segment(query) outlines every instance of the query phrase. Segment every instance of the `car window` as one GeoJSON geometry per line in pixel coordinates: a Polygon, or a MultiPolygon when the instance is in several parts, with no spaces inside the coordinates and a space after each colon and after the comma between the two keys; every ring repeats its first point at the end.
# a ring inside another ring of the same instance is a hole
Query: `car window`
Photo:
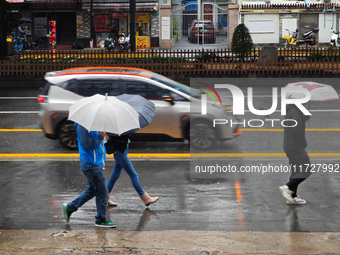
{"type": "Polygon", "coordinates": [[[125,84],[125,93],[128,94],[136,94],[142,96],[147,99],[154,100],[162,100],[164,96],[168,96],[171,94],[167,90],[144,82],[138,81],[126,81],[125,84]]]}
{"type": "Polygon", "coordinates": [[[201,27],[208,28],[212,28],[213,26],[213,24],[208,22],[206,22],[202,23],[204,22],[199,22],[195,24],[195,27],[198,27],[203,28],[201,27]]]}
{"type": "Polygon", "coordinates": [[[187,99],[178,94],[173,92],[169,92],[170,95],[174,102],[175,101],[188,101],[187,99]]]}
{"type": "Polygon", "coordinates": [[[86,97],[91,96],[97,94],[105,95],[106,93],[110,96],[115,96],[119,95],[123,93],[119,80],[107,80],[103,79],[89,80],[74,79],[69,81],[65,88],[66,89],[75,93],[82,96],[86,97]]]}
{"type": "Polygon", "coordinates": [[[152,79],[165,85],[170,86],[170,87],[186,94],[193,97],[198,98],[200,97],[202,93],[199,90],[188,87],[190,86],[185,85],[173,80],[161,75],[154,73],[151,77],[150,75],[151,79],[152,79]]]}
{"type": "Polygon", "coordinates": [[[49,89],[52,84],[48,82],[47,82],[45,86],[41,89],[40,94],[43,95],[48,95],[48,93],[49,89]]]}

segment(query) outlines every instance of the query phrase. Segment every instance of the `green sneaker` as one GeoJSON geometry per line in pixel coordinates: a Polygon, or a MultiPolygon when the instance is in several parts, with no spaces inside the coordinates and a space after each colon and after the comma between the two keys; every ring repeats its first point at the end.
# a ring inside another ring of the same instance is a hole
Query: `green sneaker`
{"type": "Polygon", "coordinates": [[[70,217],[73,212],[71,208],[69,207],[67,203],[63,203],[63,215],[66,222],[68,223],[70,219],[70,217]]]}
{"type": "Polygon", "coordinates": [[[95,226],[99,227],[108,228],[115,228],[116,226],[116,224],[107,220],[106,218],[105,220],[104,220],[100,222],[97,222],[96,221],[95,226]]]}

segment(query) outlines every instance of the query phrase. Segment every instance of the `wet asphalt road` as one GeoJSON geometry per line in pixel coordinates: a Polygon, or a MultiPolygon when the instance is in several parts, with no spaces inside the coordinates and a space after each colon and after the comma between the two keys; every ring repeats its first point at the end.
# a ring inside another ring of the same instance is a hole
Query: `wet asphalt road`
{"type": "MultiPolygon", "coordinates": [[[[301,187],[298,193],[309,202],[304,206],[287,206],[278,189],[289,177],[289,173],[228,173],[202,178],[190,172],[190,161],[181,159],[150,159],[132,161],[139,174],[142,186],[149,194],[159,196],[160,200],[147,210],[131,186],[128,176],[124,173],[118,181],[114,189],[114,200],[120,205],[115,208],[108,208],[108,216],[118,225],[117,230],[211,230],[234,231],[267,231],[274,232],[297,231],[340,231],[339,202],[340,174],[336,171],[322,171],[314,173],[301,187]]],[[[94,229],[95,204],[93,200],[87,203],[72,216],[70,224],[65,224],[61,214],[61,204],[75,198],[86,186],[86,181],[79,168],[79,160],[72,159],[51,160],[47,158],[6,159],[1,156],[0,161],[1,176],[0,187],[0,229],[94,229]]],[[[35,100],[37,89],[5,90],[0,91],[0,143],[1,153],[75,153],[64,149],[57,141],[45,139],[42,132],[18,131],[7,132],[2,129],[39,129],[38,106],[35,100]],[[18,96],[22,99],[4,98],[18,96]]],[[[282,153],[282,132],[260,132],[246,131],[236,139],[218,145],[212,152],[235,153],[243,153],[243,156],[213,159],[214,164],[231,165],[236,167],[269,165],[276,166],[288,165],[287,159],[283,156],[271,157],[269,153],[282,153]],[[256,152],[266,154],[260,157],[249,157],[248,153],[256,152]]],[[[339,128],[339,111],[339,102],[313,104],[311,109],[316,110],[307,127],[312,129],[339,128]]],[[[339,132],[313,131],[307,133],[308,153],[339,153],[339,132]]],[[[130,153],[159,152],[176,152],[185,153],[190,152],[190,146],[182,142],[132,142],[130,153]]],[[[338,156],[332,157],[312,157],[312,163],[334,166],[340,162],[338,156]]],[[[105,172],[108,179],[114,162],[109,159],[105,172]]],[[[264,86],[259,89],[259,95],[268,95],[268,88],[264,86]]],[[[245,84],[254,84],[255,81],[238,79],[245,84]]],[[[263,100],[258,103],[267,108],[268,102],[263,100]]]]}
{"type": "MultiPolygon", "coordinates": [[[[117,230],[208,230],[231,231],[271,231],[275,232],[296,231],[310,231],[331,232],[340,230],[339,209],[339,174],[322,173],[314,174],[300,189],[300,193],[309,203],[304,206],[287,206],[277,188],[286,180],[288,174],[226,174],[223,178],[195,179],[190,177],[188,161],[133,161],[134,166],[138,169],[142,186],[151,195],[156,195],[160,197],[158,202],[146,208],[133,189],[129,179],[125,173],[121,177],[114,188],[113,194],[114,200],[118,203],[118,207],[109,207],[107,213],[109,218],[117,224],[117,230]]],[[[61,203],[71,201],[86,187],[86,181],[79,169],[79,162],[75,161],[58,162],[42,161],[0,162],[2,173],[0,207],[0,229],[50,229],[71,230],[90,229],[94,228],[95,202],[91,200],[71,216],[69,225],[64,222],[61,212],[61,203]]],[[[105,172],[108,179],[112,168],[113,162],[109,162],[105,172]]],[[[259,164],[259,161],[247,161],[247,164],[259,164]]],[[[229,162],[243,164],[234,159],[229,162]]],[[[283,159],[277,159],[275,163],[282,163],[283,159]]]]}

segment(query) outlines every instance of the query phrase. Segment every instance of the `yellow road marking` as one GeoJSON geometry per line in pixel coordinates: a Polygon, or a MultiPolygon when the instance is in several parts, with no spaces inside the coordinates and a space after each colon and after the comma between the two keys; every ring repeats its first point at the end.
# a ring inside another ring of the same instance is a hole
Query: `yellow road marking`
{"type": "MultiPolygon", "coordinates": [[[[42,157],[46,158],[49,157],[61,157],[59,158],[66,157],[79,157],[79,153],[2,153],[1,155],[0,153],[0,157],[6,157],[10,158],[21,157],[27,158],[42,157]]],[[[190,153],[129,153],[128,156],[135,157],[169,157],[167,158],[174,157],[190,157],[190,153]]],[[[110,154],[106,156],[110,157],[110,154]]]]}
{"type": "Polygon", "coordinates": [[[281,132],[285,130],[283,129],[253,129],[245,128],[241,128],[241,131],[252,132],[252,131],[259,132],[281,132]]]}
{"type": "MultiPolygon", "coordinates": [[[[191,153],[191,157],[238,157],[286,157],[286,154],[284,153],[191,153]]],[[[311,157],[340,157],[340,153],[309,153],[307,154],[311,157]]]]}
{"type": "Polygon", "coordinates": [[[2,153],[1,155],[0,153],[0,157],[7,157],[11,158],[18,157],[25,157],[29,158],[36,157],[79,157],[79,154],[77,153],[2,153]]]}
{"type": "MultiPolygon", "coordinates": [[[[245,128],[240,129],[243,131],[250,132],[254,131],[255,132],[282,132],[285,130],[283,129],[257,129],[245,128]]],[[[40,129],[0,129],[0,132],[41,132],[44,130],[40,129]]],[[[340,130],[340,128],[308,128],[310,129],[306,129],[306,131],[317,132],[339,132],[340,130]]]]}
{"type": "MultiPolygon", "coordinates": [[[[339,132],[340,130],[339,128],[324,128],[326,129],[318,128],[309,128],[305,130],[307,131],[316,132],[339,132]]],[[[248,132],[254,131],[271,132],[282,132],[285,130],[283,129],[253,129],[245,128],[240,130],[248,132]]]]}
{"type": "Polygon", "coordinates": [[[41,129],[0,129],[0,132],[40,132],[44,130],[41,129]]]}

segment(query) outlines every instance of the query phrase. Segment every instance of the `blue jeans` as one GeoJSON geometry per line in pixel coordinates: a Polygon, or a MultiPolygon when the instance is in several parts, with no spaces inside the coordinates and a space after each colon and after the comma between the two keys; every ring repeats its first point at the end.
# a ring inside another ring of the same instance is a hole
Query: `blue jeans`
{"type": "Polygon", "coordinates": [[[133,186],[139,195],[145,194],[139,182],[139,177],[127,155],[129,151],[128,146],[123,153],[118,150],[117,149],[114,155],[115,161],[115,162],[112,174],[108,182],[107,187],[108,192],[111,193],[112,190],[115,183],[118,179],[119,178],[123,168],[124,168],[127,173],[130,177],[133,186]]]}
{"type": "Polygon", "coordinates": [[[106,186],[106,179],[102,169],[98,168],[99,169],[84,170],[83,173],[86,177],[88,182],[88,188],[81,193],[75,200],[68,204],[73,211],[77,211],[78,208],[94,197],[96,197],[96,206],[97,210],[96,221],[97,223],[102,221],[106,219],[106,212],[107,208],[108,194],[106,186]]]}

